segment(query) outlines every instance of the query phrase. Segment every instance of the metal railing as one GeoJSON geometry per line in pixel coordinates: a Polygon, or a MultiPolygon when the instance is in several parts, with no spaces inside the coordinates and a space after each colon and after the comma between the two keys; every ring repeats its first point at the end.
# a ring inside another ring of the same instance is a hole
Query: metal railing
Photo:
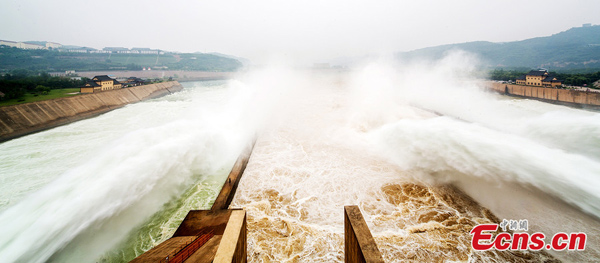
{"type": "Polygon", "coordinates": [[[175,251],[179,250],[172,256],[167,256],[166,258],[159,261],[161,263],[182,263],[186,260],[214,236],[214,229],[204,229],[199,232],[194,240],[178,249],[175,251]]]}

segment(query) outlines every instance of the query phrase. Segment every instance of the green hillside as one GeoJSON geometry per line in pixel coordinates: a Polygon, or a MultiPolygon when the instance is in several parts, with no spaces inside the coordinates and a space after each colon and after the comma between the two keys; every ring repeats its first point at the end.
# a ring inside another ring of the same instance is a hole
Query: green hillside
{"type": "Polygon", "coordinates": [[[60,52],[52,50],[27,50],[4,46],[0,46],[0,72],[7,72],[17,69],[25,69],[35,71],[64,71],[71,70],[82,71],[119,69],[140,70],[144,67],[163,67],[174,70],[224,71],[234,71],[242,67],[242,63],[235,59],[217,55],[200,53],[188,54],[167,53],[162,55],[152,54],[100,54],[80,53],[60,52]]]}
{"type": "Polygon", "coordinates": [[[420,59],[439,59],[452,50],[463,50],[477,54],[485,65],[493,67],[517,67],[534,68],[539,67],[557,69],[573,69],[600,68],[600,26],[573,28],[551,36],[534,38],[521,41],[496,43],[481,41],[447,45],[425,48],[409,52],[397,53],[397,58],[405,60],[420,59]]]}

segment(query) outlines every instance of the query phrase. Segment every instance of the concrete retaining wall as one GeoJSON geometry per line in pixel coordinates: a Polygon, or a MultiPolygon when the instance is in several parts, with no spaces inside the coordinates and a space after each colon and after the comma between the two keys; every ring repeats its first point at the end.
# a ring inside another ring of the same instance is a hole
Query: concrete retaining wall
{"type": "Polygon", "coordinates": [[[0,142],[6,141],[15,138],[28,134],[44,130],[79,120],[95,116],[123,106],[128,104],[162,96],[179,91],[184,88],[176,81],[160,83],[101,92],[43,101],[10,106],[0,107],[0,142]]]}
{"type": "Polygon", "coordinates": [[[580,91],[549,88],[529,86],[525,86],[509,84],[505,84],[496,82],[489,83],[489,87],[494,91],[502,94],[516,96],[531,98],[555,103],[581,107],[587,107],[596,109],[600,109],[600,93],[594,92],[588,92],[580,91]]]}

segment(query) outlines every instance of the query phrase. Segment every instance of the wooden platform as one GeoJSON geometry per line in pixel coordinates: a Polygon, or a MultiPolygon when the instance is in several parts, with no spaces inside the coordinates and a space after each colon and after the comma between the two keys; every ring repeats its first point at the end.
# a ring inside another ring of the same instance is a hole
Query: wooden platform
{"type": "Polygon", "coordinates": [[[247,236],[246,211],[239,209],[228,210],[230,204],[234,197],[236,190],[250,157],[254,144],[253,142],[238,158],[213,205],[211,210],[190,210],[172,237],[131,261],[132,263],[151,262],[169,262],[173,263],[192,262],[246,262],[246,240],[247,236]]]}
{"type": "Polygon", "coordinates": [[[201,231],[207,229],[213,229],[215,235],[222,235],[224,231],[232,211],[233,210],[190,210],[187,215],[173,235],[173,237],[188,236],[192,236],[201,231]]]}
{"type": "Polygon", "coordinates": [[[246,217],[246,211],[239,209],[237,210],[194,210],[190,211],[182,223],[176,231],[173,237],[153,248],[131,261],[132,263],[151,262],[169,262],[173,263],[192,262],[246,262],[246,240],[247,236],[246,217]]]}
{"type": "Polygon", "coordinates": [[[174,238],[169,239],[155,247],[146,252],[142,255],[131,261],[132,263],[145,262],[164,262],[164,261],[174,257],[176,253],[189,244],[197,237],[194,236],[184,236],[180,237],[174,238]]]}
{"type": "MultiPolygon", "coordinates": [[[[214,262],[225,263],[236,262],[245,263],[247,259],[247,227],[245,210],[239,209],[228,209],[233,198],[240,180],[248,162],[253,148],[253,143],[237,160],[225,182],[222,189],[215,202],[210,210],[191,210],[186,216],[172,237],[133,260],[132,263],[149,262],[158,262],[183,263],[198,262],[205,263],[214,262]]],[[[345,248],[345,262],[384,262],[382,257],[363,217],[358,206],[344,206],[345,248]]]]}

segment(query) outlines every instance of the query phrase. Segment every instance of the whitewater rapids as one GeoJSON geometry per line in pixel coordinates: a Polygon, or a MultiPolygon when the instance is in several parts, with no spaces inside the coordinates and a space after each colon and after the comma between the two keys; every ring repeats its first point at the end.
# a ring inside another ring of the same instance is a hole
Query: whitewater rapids
{"type": "Polygon", "coordinates": [[[454,67],[457,57],[450,57],[433,67],[397,69],[376,64],[365,67],[362,71],[318,78],[277,71],[263,73],[284,78],[286,82],[277,82],[277,78],[257,83],[268,93],[276,90],[294,99],[280,101],[284,106],[272,118],[276,120],[261,133],[232,205],[248,210],[248,249],[250,262],[343,262],[343,205],[359,205],[386,262],[416,261],[421,262],[473,261],[480,262],[539,262],[560,259],[568,261],[593,261],[599,258],[598,239],[589,234],[599,232],[600,170],[598,147],[600,143],[600,114],[532,101],[507,98],[485,92],[485,84],[453,72],[469,69],[454,67]],[[498,223],[503,219],[530,219],[530,231],[542,231],[550,235],[562,231],[587,232],[589,238],[586,252],[566,252],[548,251],[532,252],[498,251],[476,252],[472,250],[470,230],[477,224],[498,223]],[[486,209],[459,189],[473,194],[485,204],[493,206],[493,211],[486,209]],[[558,129],[568,124],[569,129],[558,129]]]}
{"type": "Polygon", "coordinates": [[[224,82],[184,83],[185,90],[165,97],[127,106],[100,116],[24,137],[1,144],[0,169],[0,262],[126,262],[170,237],[189,209],[210,208],[237,156],[253,135],[251,126],[243,122],[244,108],[240,101],[244,93],[222,88],[224,82]]]}
{"type": "Polygon", "coordinates": [[[279,67],[253,70],[232,81],[187,83],[183,92],[119,109],[100,116],[0,144],[0,257],[3,262],[124,262],[170,237],[189,209],[209,209],[237,155],[258,134],[257,142],[232,205],[248,210],[248,253],[250,262],[343,262],[343,205],[358,205],[386,262],[418,261],[537,262],[546,260],[599,261],[598,239],[600,211],[600,114],[534,101],[508,98],[483,91],[484,83],[472,80],[472,60],[459,53],[432,64],[403,66],[375,63],[354,71],[328,73],[292,70],[279,67]],[[585,252],[473,252],[469,232],[476,224],[496,222],[503,219],[529,219],[530,229],[550,235],[559,232],[587,232],[589,240],[585,252]]]}

